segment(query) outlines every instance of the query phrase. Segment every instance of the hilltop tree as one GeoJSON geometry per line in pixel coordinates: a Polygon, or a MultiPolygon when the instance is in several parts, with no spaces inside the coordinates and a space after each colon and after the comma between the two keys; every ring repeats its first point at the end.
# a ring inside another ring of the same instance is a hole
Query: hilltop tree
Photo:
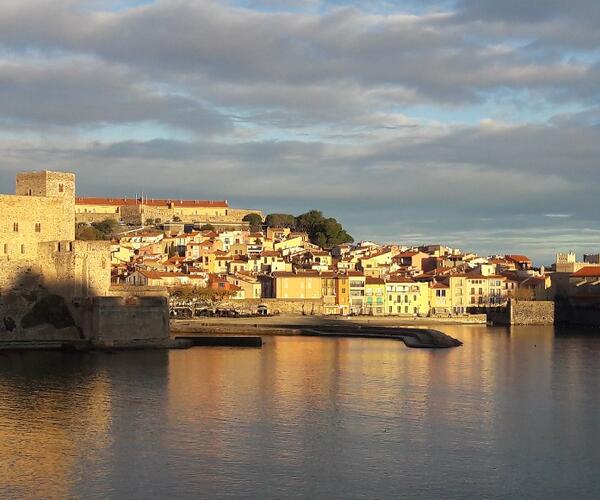
{"type": "Polygon", "coordinates": [[[250,232],[260,232],[262,229],[262,222],[263,224],[262,218],[259,214],[253,213],[245,215],[242,219],[243,222],[249,222],[250,226],[250,232]]]}
{"type": "Polygon", "coordinates": [[[207,224],[202,225],[200,228],[201,231],[213,231],[215,230],[215,226],[207,223],[207,224]]]}
{"type": "Polygon", "coordinates": [[[334,218],[325,218],[321,211],[312,210],[296,217],[296,230],[302,231],[307,233],[311,242],[325,248],[329,248],[338,244],[349,243],[354,241],[351,235],[346,232],[340,223],[334,218]]]}
{"type": "Polygon", "coordinates": [[[290,214],[276,214],[268,214],[265,219],[265,225],[268,227],[288,227],[294,229],[296,224],[296,217],[290,214]]]}

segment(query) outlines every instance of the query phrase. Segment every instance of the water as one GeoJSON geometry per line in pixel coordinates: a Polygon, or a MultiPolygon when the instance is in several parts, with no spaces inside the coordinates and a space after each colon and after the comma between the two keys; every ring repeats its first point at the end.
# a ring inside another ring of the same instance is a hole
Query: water
{"type": "Polygon", "coordinates": [[[401,342],[365,339],[268,338],[263,349],[194,348],[188,351],[107,353],[36,353],[0,355],[0,497],[55,498],[299,498],[600,498],[600,336],[554,333],[553,328],[487,328],[476,326],[442,328],[466,343],[462,348],[437,351],[407,349],[401,342]]]}

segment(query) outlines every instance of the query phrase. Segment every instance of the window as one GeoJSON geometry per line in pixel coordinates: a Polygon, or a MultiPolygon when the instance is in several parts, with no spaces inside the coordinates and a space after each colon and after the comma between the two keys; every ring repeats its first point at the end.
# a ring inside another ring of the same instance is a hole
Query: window
{"type": "Polygon", "coordinates": [[[32,195],[32,191],[31,187],[28,191],[28,195],[31,196],[32,195]]]}
{"type": "Polygon", "coordinates": [[[13,224],[13,232],[18,232],[19,228],[19,224],[16,222],[14,223],[13,224]]]}
{"type": "Polygon", "coordinates": [[[61,194],[62,193],[64,192],[64,186],[61,182],[58,186],[58,190],[61,194]]]}
{"type": "Polygon", "coordinates": [[[5,243],[3,247],[4,247],[3,250],[4,250],[4,254],[7,254],[8,252],[8,244],[5,243]]]}
{"type": "Polygon", "coordinates": [[[41,232],[41,223],[36,223],[35,226],[35,232],[37,232],[37,233],[41,232]]]}
{"type": "Polygon", "coordinates": [[[25,245],[23,244],[21,244],[21,253],[24,254],[25,252],[25,245]]]}

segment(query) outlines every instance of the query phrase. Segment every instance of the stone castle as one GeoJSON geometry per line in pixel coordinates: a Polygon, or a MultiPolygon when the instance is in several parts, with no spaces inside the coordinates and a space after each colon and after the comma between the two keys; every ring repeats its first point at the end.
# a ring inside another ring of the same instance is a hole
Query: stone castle
{"type": "Polygon", "coordinates": [[[100,343],[113,343],[163,339],[168,337],[168,309],[166,291],[130,290],[125,287],[111,287],[110,272],[110,241],[75,241],[75,174],[62,172],[41,171],[17,174],[15,195],[0,195],[0,340],[26,339],[31,340],[70,338],[74,336],[100,343]]]}

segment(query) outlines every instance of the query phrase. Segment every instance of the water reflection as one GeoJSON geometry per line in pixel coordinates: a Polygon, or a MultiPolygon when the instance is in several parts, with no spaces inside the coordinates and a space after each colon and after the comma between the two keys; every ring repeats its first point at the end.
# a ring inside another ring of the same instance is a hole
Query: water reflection
{"type": "Polygon", "coordinates": [[[598,413],[600,337],[555,332],[552,328],[491,328],[457,325],[446,330],[466,343],[459,349],[439,351],[409,350],[400,341],[355,339],[269,338],[263,350],[215,348],[183,351],[107,354],[15,354],[0,356],[0,496],[62,498],[71,496],[128,498],[167,497],[346,497],[559,497],[574,492],[580,497],[595,497],[600,487],[594,466],[600,458],[595,429],[598,413]]]}

